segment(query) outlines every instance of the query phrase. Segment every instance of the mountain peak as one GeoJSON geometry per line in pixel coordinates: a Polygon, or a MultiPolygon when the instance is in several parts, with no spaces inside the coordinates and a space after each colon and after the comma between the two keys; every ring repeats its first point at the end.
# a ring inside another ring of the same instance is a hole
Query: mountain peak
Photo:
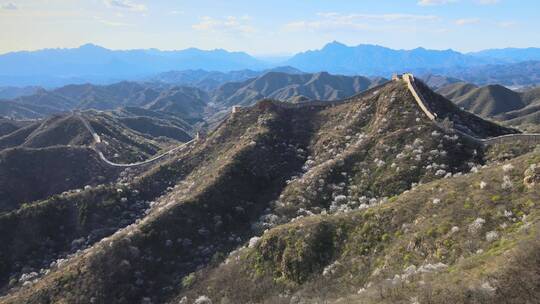
{"type": "Polygon", "coordinates": [[[100,46],[92,43],[87,43],[80,46],[79,49],[92,50],[106,50],[106,48],[100,46]]]}
{"type": "Polygon", "coordinates": [[[332,41],[324,46],[323,49],[328,49],[343,48],[347,48],[348,46],[344,44],[337,41],[332,41]]]}

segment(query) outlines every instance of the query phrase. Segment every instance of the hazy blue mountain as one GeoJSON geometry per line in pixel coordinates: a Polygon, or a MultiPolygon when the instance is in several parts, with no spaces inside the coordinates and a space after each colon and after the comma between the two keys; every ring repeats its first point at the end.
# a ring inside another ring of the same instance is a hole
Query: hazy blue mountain
{"type": "Polygon", "coordinates": [[[172,70],[201,69],[217,71],[226,71],[244,69],[264,69],[267,65],[245,53],[220,50],[205,51],[193,48],[176,51],[161,51],[156,49],[119,51],[111,50],[91,44],[87,44],[78,48],[72,49],[48,49],[36,51],[26,51],[9,53],[0,55],[0,85],[9,86],[37,85],[48,86],[59,86],[71,83],[108,83],[116,80],[131,79],[172,70]]]}
{"type": "MultiPolygon", "coordinates": [[[[136,50],[111,50],[91,44],[72,49],[47,49],[36,51],[14,52],[0,55],[0,86],[28,86],[59,87],[69,84],[109,84],[127,80],[151,80],[157,83],[194,86],[206,90],[212,90],[227,82],[237,82],[257,77],[269,71],[283,72],[293,74],[303,71],[310,73],[325,71],[333,74],[375,76],[389,77],[392,73],[411,72],[418,74],[436,74],[455,77],[469,81],[461,76],[465,73],[484,73],[487,66],[498,65],[497,71],[506,69],[505,65],[535,59],[540,60],[540,48],[490,50],[466,54],[450,50],[431,50],[420,48],[409,50],[397,50],[375,45],[348,46],[338,42],[332,42],[320,49],[300,53],[280,64],[287,66],[275,68],[278,64],[274,62],[266,62],[241,52],[230,52],[223,50],[206,51],[193,48],[175,51],[161,51],[156,49],[136,50]]],[[[536,81],[523,80],[524,85],[528,85],[536,81]]],[[[511,74],[515,68],[510,66],[511,74]]]]}
{"type": "Polygon", "coordinates": [[[0,99],[11,99],[27,95],[31,95],[38,91],[41,88],[35,86],[19,87],[8,86],[6,87],[0,87],[0,99]]]}
{"type": "Polygon", "coordinates": [[[320,50],[309,51],[297,54],[285,63],[299,69],[310,72],[323,71],[345,74],[378,75],[384,76],[396,72],[414,71],[423,69],[444,68],[448,68],[460,66],[470,66],[488,63],[489,61],[478,57],[467,55],[451,50],[428,50],[423,48],[419,48],[411,50],[395,50],[388,48],[375,45],[368,45],[348,46],[338,42],[333,42],[326,45],[320,50]]]}
{"type": "Polygon", "coordinates": [[[269,72],[278,72],[290,74],[301,74],[304,72],[289,66],[283,66],[261,71],[256,71],[248,69],[226,72],[212,71],[208,71],[200,69],[196,70],[172,71],[161,73],[144,80],[150,82],[186,86],[193,86],[204,90],[211,91],[228,82],[240,82],[248,79],[255,78],[269,72]]]}
{"type": "MultiPolygon", "coordinates": [[[[143,82],[124,81],[107,85],[83,84],[72,84],[51,90],[41,89],[32,95],[19,97],[11,100],[0,100],[0,116],[19,118],[39,118],[55,113],[66,112],[78,109],[112,110],[117,108],[134,107],[175,115],[189,122],[197,122],[205,115],[217,110],[222,110],[233,105],[251,105],[264,98],[272,98],[285,101],[296,102],[308,99],[335,100],[346,98],[387,81],[379,77],[371,78],[355,76],[331,75],[325,72],[310,74],[303,73],[290,67],[280,67],[253,78],[235,82],[227,82],[214,90],[205,90],[192,86],[143,82]],[[279,71],[293,72],[292,74],[279,71]]],[[[196,71],[182,73],[182,80],[195,78],[201,75],[231,75],[227,73],[196,71]]]]}
{"type": "Polygon", "coordinates": [[[419,75],[419,79],[420,77],[427,85],[433,89],[436,89],[441,88],[447,86],[451,84],[462,82],[462,80],[456,78],[440,75],[428,74],[424,74],[426,75],[419,75]]]}
{"type": "Polygon", "coordinates": [[[540,61],[525,61],[525,62],[502,64],[494,64],[466,67],[443,69],[435,69],[430,71],[431,73],[444,75],[448,77],[452,77],[460,79],[464,81],[473,83],[477,85],[499,84],[514,88],[517,88],[525,86],[534,86],[540,83],[540,61]]]}
{"type": "Polygon", "coordinates": [[[372,79],[360,76],[354,76],[332,75],[326,72],[310,74],[290,74],[279,72],[268,72],[256,78],[247,80],[243,82],[228,82],[212,92],[212,101],[218,105],[228,107],[234,105],[250,106],[261,99],[268,98],[292,102],[306,100],[338,100],[352,96],[372,87],[388,81],[382,78],[376,78],[372,79]]]}
{"type": "Polygon", "coordinates": [[[518,62],[527,61],[540,60],[540,48],[534,48],[514,48],[492,49],[484,50],[482,51],[469,53],[469,55],[486,58],[495,59],[506,61],[518,62]]]}
{"type": "Polygon", "coordinates": [[[52,90],[39,89],[34,95],[23,96],[10,100],[0,100],[0,116],[16,118],[41,118],[55,113],[68,112],[76,109],[83,110],[89,109],[104,110],[112,110],[125,107],[136,107],[153,110],[176,115],[191,121],[197,121],[202,116],[205,105],[209,100],[208,93],[197,88],[181,86],[157,86],[145,83],[125,81],[108,85],[80,84],[72,84],[52,90]]]}

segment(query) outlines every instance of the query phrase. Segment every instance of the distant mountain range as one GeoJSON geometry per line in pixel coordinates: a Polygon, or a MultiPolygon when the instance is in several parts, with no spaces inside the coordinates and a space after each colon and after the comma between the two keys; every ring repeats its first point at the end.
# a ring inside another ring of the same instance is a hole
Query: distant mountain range
{"type": "Polygon", "coordinates": [[[429,71],[432,73],[436,73],[459,79],[479,85],[498,84],[516,88],[540,84],[540,61],[527,61],[523,62],[506,64],[486,65],[464,68],[440,69],[436,69],[429,71]]]}
{"type": "Polygon", "coordinates": [[[452,100],[457,105],[469,111],[482,116],[506,122],[511,125],[536,124],[540,123],[540,87],[528,89],[521,92],[514,91],[500,85],[489,85],[481,87],[468,83],[462,82],[456,82],[438,89],[437,92],[452,100]]]}
{"type": "MultiPolygon", "coordinates": [[[[16,118],[40,118],[51,114],[83,109],[113,110],[119,108],[132,107],[175,115],[191,123],[196,123],[209,113],[226,109],[233,105],[249,106],[264,98],[271,98],[285,101],[310,99],[325,100],[335,100],[345,98],[385,82],[384,78],[369,78],[358,76],[350,76],[332,75],[325,72],[312,74],[289,74],[281,72],[268,72],[253,78],[241,81],[224,83],[211,91],[181,84],[200,84],[214,77],[212,83],[218,84],[227,77],[240,79],[251,73],[222,73],[216,72],[208,73],[198,71],[200,81],[188,82],[197,77],[189,78],[181,73],[170,73],[160,78],[163,82],[157,83],[153,82],[143,83],[125,81],[109,85],[99,85],[87,84],[69,85],[52,90],[41,89],[30,95],[22,96],[9,100],[0,101],[0,116],[16,118]]],[[[281,70],[298,72],[291,68],[282,68],[281,70]]]]}
{"type": "Polygon", "coordinates": [[[87,44],[78,48],[72,49],[50,49],[28,52],[16,52],[0,55],[0,85],[26,85],[59,86],[71,83],[82,83],[86,82],[99,83],[108,83],[116,81],[135,78],[172,70],[201,69],[216,71],[226,71],[244,69],[263,69],[267,67],[265,63],[252,57],[245,53],[220,50],[205,51],[193,48],[177,51],[162,51],[154,49],[144,50],[111,50],[91,44],[87,44]]]}
{"type": "Polygon", "coordinates": [[[187,86],[191,86],[208,91],[213,90],[228,82],[237,82],[244,81],[251,78],[255,78],[269,72],[278,72],[290,74],[301,74],[304,72],[289,66],[283,66],[261,71],[256,71],[247,69],[227,72],[212,71],[208,71],[200,69],[196,70],[172,71],[161,73],[145,79],[145,80],[149,82],[166,84],[187,86]]]}
{"type": "Polygon", "coordinates": [[[287,61],[287,64],[305,71],[327,71],[333,73],[349,74],[372,75],[386,75],[398,72],[415,71],[421,69],[448,68],[462,66],[471,66],[491,63],[491,60],[485,59],[463,54],[452,50],[428,50],[423,48],[419,48],[412,50],[394,50],[389,48],[373,45],[368,45],[348,46],[338,42],[332,42],[320,50],[310,51],[297,54],[287,61]]]}
{"type": "Polygon", "coordinates": [[[352,96],[373,86],[386,82],[386,80],[381,78],[371,79],[359,76],[348,76],[332,75],[325,72],[310,74],[298,74],[294,75],[276,72],[269,72],[259,77],[242,82],[230,83],[225,84],[217,89],[212,94],[212,100],[214,103],[226,106],[239,105],[247,106],[252,104],[256,101],[261,99],[268,98],[286,101],[311,100],[337,100],[352,96]]]}
{"type": "Polygon", "coordinates": [[[112,110],[121,107],[138,107],[149,110],[158,110],[177,115],[189,121],[200,121],[209,98],[206,92],[196,88],[182,86],[164,87],[156,87],[152,85],[126,81],[108,85],[95,85],[89,84],[65,86],[54,90],[39,90],[34,95],[23,96],[7,101],[0,101],[0,115],[15,118],[39,118],[47,115],[80,109],[112,110]]]}
{"type": "Polygon", "coordinates": [[[515,110],[525,107],[529,101],[524,99],[521,94],[499,85],[490,85],[482,87],[477,87],[467,83],[456,83],[440,89],[439,92],[448,98],[452,99],[456,104],[476,114],[488,117],[515,110]]]}
{"type": "Polygon", "coordinates": [[[371,45],[348,46],[338,42],[331,42],[321,49],[302,52],[281,63],[267,62],[244,53],[221,50],[206,51],[193,48],[175,51],[162,51],[154,49],[142,50],[111,50],[91,44],[72,49],[50,49],[9,53],[0,55],[0,86],[30,86],[58,87],[68,84],[90,83],[99,84],[108,84],[125,80],[133,80],[150,79],[167,83],[174,82],[198,86],[205,89],[213,89],[225,82],[239,81],[258,76],[257,73],[279,66],[287,65],[294,69],[312,73],[324,71],[335,74],[356,75],[370,75],[388,77],[395,72],[431,73],[456,75],[472,69],[482,74],[485,65],[501,65],[540,60],[540,48],[488,50],[473,53],[462,53],[451,50],[431,50],[420,48],[409,50],[395,50],[381,46],[371,45]],[[231,71],[240,71],[229,75],[219,74],[231,71]]]}
{"type": "Polygon", "coordinates": [[[469,55],[485,58],[491,58],[499,60],[511,61],[515,62],[528,61],[536,61],[540,60],[540,48],[506,48],[502,49],[492,49],[476,52],[469,53],[469,55]]]}
{"type": "Polygon", "coordinates": [[[27,95],[31,95],[38,91],[41,88],[36,86],[20,87],[14,87],[9,86],[5,87],[0,87],[0,99],[10,99],[18,97],[27,95]]]}
{"type": "MultiPolygon", "coordinates": [[[[140,304],[159,303],[364,303],[368,304],[423,303],[517,303],[537,303],[540,238],[538,223],[540,187],[537,167],[540,151],[524,154],[535,147],[515,148],[496,144],[488,149],[464,134],[485,139],[517,132],[465,112],[418,81],[413,94],[404,82],[396,80],[335,105],[290,107],[267,99],[228,117],[214,130],[155,163],[119,171],[103,163],[87,144],[92,138],[78,114],[61,115],[36,123],[28,136],[7,136],[27,143],[0,151],[0,304],[85,303],[140,304]],[[418,105],[416,96],[423,96],[426,107],[446,123],[433,123],[418,105]]],[[[124,163],[130,155],[143,157],[162,146],[121,122],[115,114],[85,111],[81,113],[103,138],[108,154],[124,163]]],[[[289,82],[278,74],[269,73],[243,86],[256,88],[256,84],[298,83],[298,90],[320,80],[332,85],[355,83],[348,78],[321,73],[310,75],[288,75],[289,82]]],[[[278,87],[258,90],[269,94],[278,87]]]]}

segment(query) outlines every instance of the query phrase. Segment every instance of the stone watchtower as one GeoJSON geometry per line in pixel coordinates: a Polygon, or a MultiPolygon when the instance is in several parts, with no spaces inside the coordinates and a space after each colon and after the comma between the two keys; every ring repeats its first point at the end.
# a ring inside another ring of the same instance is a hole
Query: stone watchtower
{"type": "Polygon", "coordinates": [[[403,79],[403,74],[396,74],[396,73],[392,75],[392,81],[399,81],[403,79]]]}
{"type": "Polygon", "coordinates": [[[236,105],[234,106],[232,106],[232,114],[238,113],[240,111],[241,107],[242,106],[236,105]]]}
{"type": "Polygon", "coordinates": [[[195,137],[195,140],[198,141],[206,137],[206,133],[202,130],[197,130],[195,137]]]}

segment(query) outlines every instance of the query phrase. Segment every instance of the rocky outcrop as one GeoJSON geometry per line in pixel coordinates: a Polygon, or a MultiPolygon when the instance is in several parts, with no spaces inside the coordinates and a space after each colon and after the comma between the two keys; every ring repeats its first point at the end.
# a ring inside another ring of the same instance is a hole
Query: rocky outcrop
{"type": "Polygon", "coordinates": [[[529,166],[529,168],[525,171],[523,180],[525,187],[526,185],[529,189],[535,186],[539,183],[540,183],[540,166],[537,164],[533,164],[529,166]]]}

